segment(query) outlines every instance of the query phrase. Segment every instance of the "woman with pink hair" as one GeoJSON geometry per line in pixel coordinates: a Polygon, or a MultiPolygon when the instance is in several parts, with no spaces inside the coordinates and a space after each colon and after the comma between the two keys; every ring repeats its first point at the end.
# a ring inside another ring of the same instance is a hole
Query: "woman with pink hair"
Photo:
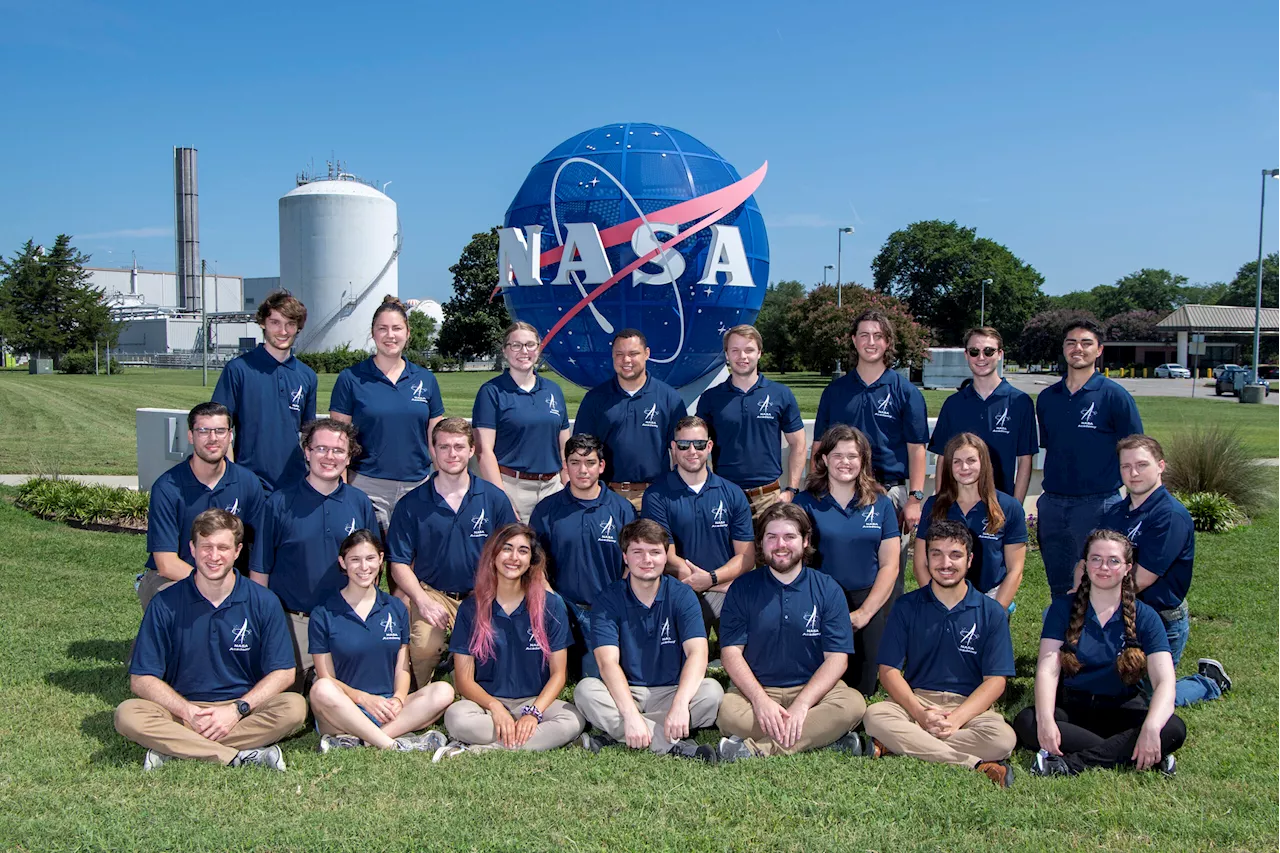
{"type": "Polygon", "coordinates": [[[461,603],[456,617],[449,647],[454,656],[454,685],[462,697],[445,712],[445,723],[453,740],[434,754],[433,762],[474,751],[493,749],[551,750],[568,744],[582,732],[586,722],[574,706],[556,698],[565,685],[570,634],[566,607],[560,596],[550,590],[545,573],[546,557],[531,528],[524,524],[508,524],[488,539],[481,554],[472,596],[461,603]]]}

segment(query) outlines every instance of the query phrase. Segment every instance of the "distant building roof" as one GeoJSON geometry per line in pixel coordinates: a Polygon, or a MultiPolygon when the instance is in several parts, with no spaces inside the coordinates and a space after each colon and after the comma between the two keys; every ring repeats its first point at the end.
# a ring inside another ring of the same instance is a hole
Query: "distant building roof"
{"type": "MultiPolygon", "coordinates": [[[[1173,331],[1239,333],[1252,332],[1254,327],[1255,309],[1251,307],[1223,306],[1190,304],[1181,307],[1156,324],[1157,328],[1173,331]]],[[[1280,330],[1280,309],[1263,307],[1261,311],[1261,331],[1274,333],[1280,330]]]]}

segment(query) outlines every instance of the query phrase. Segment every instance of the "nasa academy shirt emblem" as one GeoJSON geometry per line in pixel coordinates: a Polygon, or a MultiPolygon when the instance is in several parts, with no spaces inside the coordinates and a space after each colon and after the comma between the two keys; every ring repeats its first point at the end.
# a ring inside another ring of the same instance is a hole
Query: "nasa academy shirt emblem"
{"type": "Polygon", "coordinates": [[[238,627],[233,630],[232,637],[232,642],[228,650],[234,652],[247,652],[251,650],[250,641],[253,631],[249,625],[246,617],[238,627]]]}
{"type": "Polygon", "coordinates": [[[410,402],[417,402],[426,404],[430,402],[425,395],[425,385],[424,381],[420,379],[412,388],[412,394],[410,402]]]}
{"type": "Polygon", "coordinates": [[[758,403],[758,411],[756,417],[758,419],[776,420],[776,416],[771,410],[772,403],[771,400],[771,395],[766,395],[764,399],[758,403]]]}
{"type": "Polygon", "coordinates": [[[395,622],[392,614],[388,613],[385,619],[381,624],[384,633],[382,639],[387,640],[393,640],[399,643],[400,637],[398,627],[395,622]]]}
{"type": "Polygon", "coordinates": [[[598,542],[610,543],[617,544],[616,534],[617,524],[615,519],[610,515],[603,521],[599,523],[599,532],[597,538],[598,542]]]}

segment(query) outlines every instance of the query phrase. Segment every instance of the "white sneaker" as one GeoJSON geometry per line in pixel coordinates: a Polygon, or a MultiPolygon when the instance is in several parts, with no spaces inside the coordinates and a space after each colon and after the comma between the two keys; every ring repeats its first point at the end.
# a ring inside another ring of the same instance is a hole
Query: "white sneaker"
{"type": "Polygon", "coordinates": [[[147,749],[144,757],[143,768],[144,771],[152,771],[158,768],[162,765],[174,759],[174,757],[157,751],[153,749],[147,749]]]}
{"type": "Polygon", "coordinates": [[[363,746],[363,741],[358,737],[347,735],[335,735],[325,734],[321,736],[317,751],[324,754],[332,750],[358,748],[363,746]]]}
{"type": "Polygon", "coordinates": [[[233,761],[231,766],[243,767],[251,764],[266,767],[283,772],[286,768],[282,753],[278,745],[274,745],[256,749],[241,750],[233,761]]]}
{"type": "Polygon", "coordinates": [[[433,755],[432,760],[433,763],[438,763],[443,759],[455,757],[471,751],[466,745],[458,741],[452,741],[447,744],[437,749],[433,755]]]}

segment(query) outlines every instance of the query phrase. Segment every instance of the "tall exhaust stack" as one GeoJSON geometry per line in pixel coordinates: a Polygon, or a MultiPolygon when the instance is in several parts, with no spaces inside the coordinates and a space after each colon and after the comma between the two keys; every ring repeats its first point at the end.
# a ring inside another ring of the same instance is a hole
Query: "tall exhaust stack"
{"type": "Polygon", "coordinates": [[[197,311],[201,310],[199,238],[197,173],[197,149],[174,147],[175,222],[176,262],[178,304],[186,310],[197,311]]]}

